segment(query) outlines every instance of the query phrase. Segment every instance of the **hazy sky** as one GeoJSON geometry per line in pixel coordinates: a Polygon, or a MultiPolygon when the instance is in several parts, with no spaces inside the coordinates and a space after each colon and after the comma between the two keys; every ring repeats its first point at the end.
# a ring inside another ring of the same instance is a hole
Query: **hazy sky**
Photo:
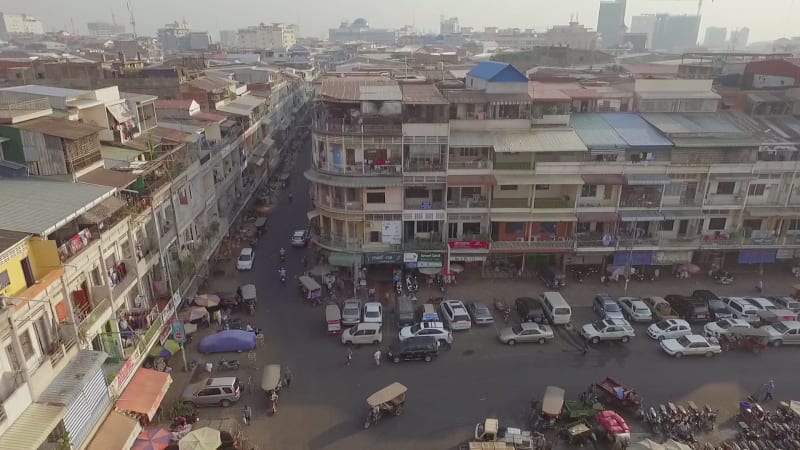
{"type": "MultiPolygon", "coordinates": [[[[344,19],[366,18],[373,28],[397,28],[406,24],[413,24],[419,29],[438,31],[439,15],[457,16],[462,26],[490,26],[534,28],[543,32],[548,25],[567,23],[571,14],[577,12],[580,22],[592,28],[596,27],[599,0],[394,0],[226,0],[129,0],[133,9],[139,34],[153,34],[160,25],[185,17],[193,29],[210,31],[216,42],[220,29],[234,29],[263,22],[290,22],[299,24],[302,35],[327,36],[327,29],[337,26],[344,19]]],[[[746,26],[751,27],[750,42],[800,34],[799,20],[791,20],[800,16],[800,0],[704,0],[700,42],[707,26],[724,26],[730,29],[746,26]]],[[[87,21],[110,21],[112,10],[118,23],[129,21],[125,0],[0,0],[0,11],[33,14],[43,21],[47,30],[72,28],[72,22],[79,31],[85,32],[87,21]]],[[[661,12],[680,13],[696,13],[697,0],[628,0],[628,25],[632,14],[661,12]]]]}

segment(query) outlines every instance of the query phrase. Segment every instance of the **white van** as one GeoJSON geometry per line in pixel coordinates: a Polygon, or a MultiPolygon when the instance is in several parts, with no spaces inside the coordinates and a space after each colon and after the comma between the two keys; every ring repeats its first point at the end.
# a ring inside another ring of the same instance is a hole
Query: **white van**
{"type": "Polygon", "coordinates": [[[559,292],[544,292],[539,296],[539,300],[541,303],[545,313],[552,325],[564,325],[570,323],[572,311],[570,306],[559,292]]]}

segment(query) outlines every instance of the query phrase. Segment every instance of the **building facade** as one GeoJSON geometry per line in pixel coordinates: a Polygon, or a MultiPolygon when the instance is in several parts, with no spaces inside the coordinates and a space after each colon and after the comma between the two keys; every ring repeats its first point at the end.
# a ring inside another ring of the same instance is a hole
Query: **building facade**
{"type": "Polygon", "coordinates": [[[0,38],[7,39],[17,35],[23,35],[27,34],[40,35],[44,34],[44,28],[42,22],[38,19],[32,16],[24,14],[18,14],[0,13],[0,38]]]}
{"type": "Polygon", "coordinates": [[[240,49],[256,50],[267,49],[265,50],[278,49],[288,49],[296,44],[296,26],[291,24],[275,23],[267,25],[263,23],[256,26],[240,29],[237,32],[237,36],[236,47],[240,49]]]}
{"type": "Polygon", "coordinates": [[[723,27],[707,27],[705,33],[704,41],[703,42],[703,46],[712,49],[722,49],[726,47],[727,41],[727,28],[723,27]]]}
{"type": "Polygon", "coordinates": [[[638,15],[632,15],[631,21],[630,32],[635,33],[645,33],[647,36],[647,48],[652,48],[653,39],[653,35],[655,28],[656,18],[656,14],[642,14],[638,15]]]}
{"type": "Polygon", "coordinates": [[[329,29],[329,41],[340,44],[360,41],[377,44],[385,44],[392,45],[396,43],[398,38],[397,31],[393,30],[371,28],[366,20],[362,18],[358,18],[351,23],[342,22],[338,28],[329,29]]]}
{"type": "Polygon", "coordinates": [[[701,16],[697,15],[683,15],[657,14],[654,26],[651,48],[657,50],[679,52],[697,47],[701,16]]]}
{"type": "Polygon", "coordinates": [[[87,26],[90,36],[99,39],[112,39],[125,32],[125,28],[124,24],[120,24],[104,22],[89,22],[87,26]]]}
{"type": "Polygon", "coordinates": [[[608,0],[600,2],[599,9],[597,27],[597,31],[600,35],[602,40],[602,44],[604,48],[612,48],[618,46],[621,42],[622,35],[627,31],[625,28],[626,6],[626,0],[608,0]]]}

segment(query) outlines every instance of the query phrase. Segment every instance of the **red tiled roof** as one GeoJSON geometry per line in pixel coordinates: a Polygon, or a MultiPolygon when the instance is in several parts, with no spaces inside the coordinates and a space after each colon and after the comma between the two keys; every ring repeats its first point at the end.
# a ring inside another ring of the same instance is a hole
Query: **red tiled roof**
{"type": "Polygon", "coordinates": [[[156,100],[155,105],[155,109],[177,109],[188,110],[191,106],[194,100],[190,99],[177,99],[175,100],[156,100]]]}

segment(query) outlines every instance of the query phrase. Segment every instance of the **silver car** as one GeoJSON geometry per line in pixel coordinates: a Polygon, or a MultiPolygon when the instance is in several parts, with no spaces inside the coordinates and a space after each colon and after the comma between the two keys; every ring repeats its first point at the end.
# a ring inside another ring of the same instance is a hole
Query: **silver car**
{"type": "Polygon", "coordinates": [[[800,321],[781,321],[761,328],[768,334],[769,343],[774,346],[779,346],[785,344],[800,344],[800,321]]]}
{"type": "Polygon", "coordinates": [[[514,345],[518,342],[534,342],[542,344],[554,338],[554,334],[552,330],[549,326],[530,322],[524,322],[515,326],[502,328],[499,332],[498,337],[501,342],[510,345],[514,345]]]}
{"type": "Polygon", "coordinates": [[[217,378],[209,378],[204,381],[188,385],[183,391],[181,397],[181,401],[188,406],[213,406],[217,405],[227,407],[239,400],[241,393],[240,380],[236,377],[219,377],[217,378]]]}
{"type": "Polygon", "coordinates": [[[361,304],[360,300],[356,299],[350,299],[345,301],[342,308],[341,321],[343,325],[353,325],[358,324],[360,320],[361,304]]]}
{"type": "Polygon", "coordinates": [[[477,302],[467,303],[467,308],[471,315],[472,319],[475,324],[490,324],[494,322],[493,316],[491,311],[488,306],[483,303],[477,302]]]}
{"type": "Polygon", "coordinates": [[[617,300],[622,309],[625,316],[627,317],[629,321],[638,322],[652,322],[652,312],[642,300],[632,297],[621,297],[617,300]]]}

